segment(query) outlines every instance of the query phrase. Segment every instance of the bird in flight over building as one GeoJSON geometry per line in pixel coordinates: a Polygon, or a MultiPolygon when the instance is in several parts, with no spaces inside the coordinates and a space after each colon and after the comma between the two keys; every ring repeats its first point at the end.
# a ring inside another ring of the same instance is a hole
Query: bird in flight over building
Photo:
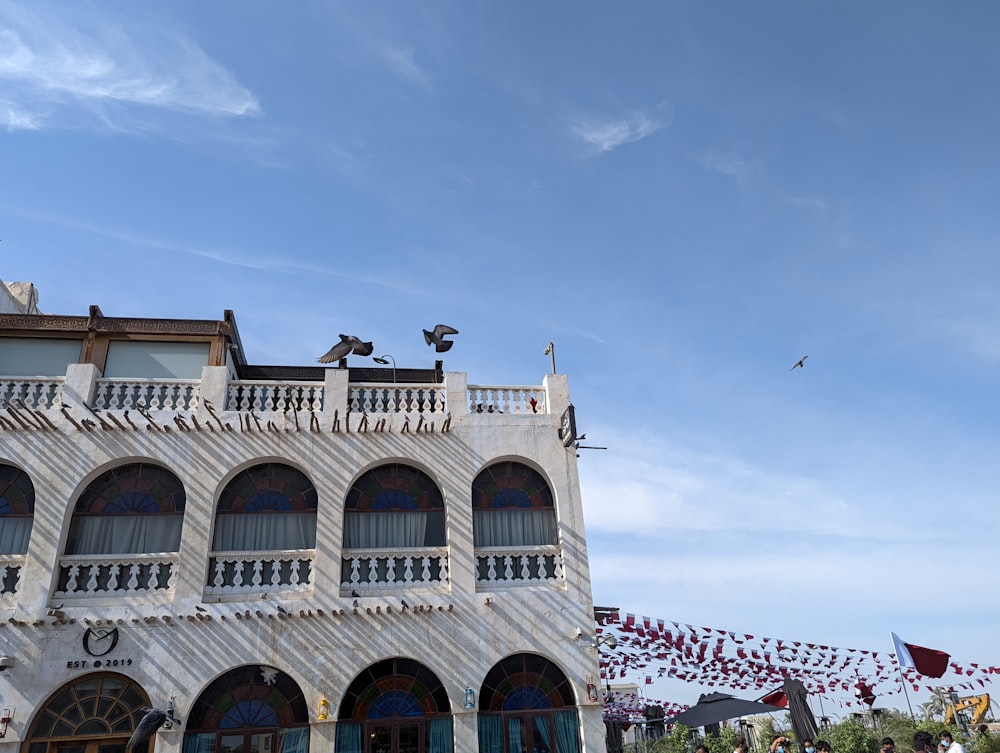
{"type": "Polygon", "coordinates": [[[804,368],[804,363],[808,356],[807,354],[800,359],[792,366],[792,371],[796,368],[804,368]]]}
{"type": "Polygon", "coordinates": [[[427,345],[435,345],[437,352],[444,352],[450,349],[454,343],[453,341],[444,339],[444,335],[453,334],[459,334],[458,330],[444,324],[437,324],[432,331],[423,330],[424,339],[427,345]]]}
{"type": "Polygon", "coordinates": [[[345,358],[350,354],[365,356],[371,355],[373,351],[373,342],[364,342],[355,336],[351,335],[339,334],[340,342],[335,345],[326,353],[317,359],[321,363],[331,363],[345,358]]]}

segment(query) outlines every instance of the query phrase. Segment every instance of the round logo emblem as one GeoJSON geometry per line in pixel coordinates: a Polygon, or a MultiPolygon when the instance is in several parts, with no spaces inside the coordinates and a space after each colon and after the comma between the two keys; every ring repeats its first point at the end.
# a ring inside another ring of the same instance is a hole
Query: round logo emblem
{"type": "Polygon", "coordinates": [[[119,639],[119,631],[117,627],[105,629],[91,627],[86,630],[83,636],[83,647],[87,654],[93,657],[101,657],[111,652],[116,646],[119,639]]]}

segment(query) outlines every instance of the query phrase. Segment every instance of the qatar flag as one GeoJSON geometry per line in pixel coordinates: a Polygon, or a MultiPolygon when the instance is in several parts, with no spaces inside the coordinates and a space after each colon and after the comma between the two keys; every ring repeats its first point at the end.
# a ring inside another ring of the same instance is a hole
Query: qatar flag
{"type": "Polygon", "coordinates": [[[891,636],[898,662],[901,667],[912,667],[921,675],[936,678],[942,677],[948,667],[950,655],[942,651],[927,648],[904,642],[896,634],[891,632],[891,636]]]}

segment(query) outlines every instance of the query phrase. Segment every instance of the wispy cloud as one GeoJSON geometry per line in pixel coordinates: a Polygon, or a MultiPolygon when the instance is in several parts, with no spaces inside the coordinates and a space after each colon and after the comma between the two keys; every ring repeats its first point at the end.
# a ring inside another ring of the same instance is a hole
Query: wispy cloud
{"type": "Polygon", "coordinates": [[[38,119],[33,115],[14,104],[9,102],[0,102],[0,125],[4,126],[9,130],[37,130],[39,127],[38,119]]]}
{"type": "MultiPolygon", "coordinates": [[[[593,434],[613,448],[615,461],[610,464],[604,455],[581,467],[588,529],[611,534],[627,534],[644,537],[658,537],[666,534],[765,531],[805,536],[822,529],[827,536],[846,539],[871,538],[874,532],[858,527],[856,521],[864,511],[816,481],[757,467],[741,459],[712,454],[701,454],[673,446],[653,436],[630,436],[605,427],[593,434]]],[[[920,534],[908,531],[878,531],[877,538],[893,539],[920,534]]]]}
{"type": "Polygon", "coordinates": [[[610,152],[623,145],[641,140],[657,132],[669,124],[669,118],[655,118],[640,112],[630,114],[624,117],[612,119],[581,121],[572,124],[571,129],[574,134],[597,153],[610,152]]]}
{"type": "Polygon", "coordinates": [[[430,78],[426,70],[416,62],[416,50],[411,47],[404,47],[386,46],[381,48],[380,55],[392,71],[401,77],[416,83],[424,87],[430,87],[430,78]]]}
{"type": "Polygon", "coordinates": [[[741,183],[747,182],[761,167],[759,160],[752,158],[748,158],[734,151],[727,151],[716,149],[708,149],[702,154],[701,161],[702,168],[729,176],[741,183]]]}
{"type": "Polygon", "coordinates": [[[46,12],[33,5],[20,7],[0,2],[0,78],[7,90],[6,107],[0,107],[0,117],[8,128],[64,127],[78,118],[68,113],[85,108],[112,127],[120,127],[114,108],[141,106],[213,116],[250,116],[261,110],[253,95],[228,72],[189,39],[156,26],[109,19],[106,13],[78,21],[61,6],[59,12],[46,12]]]}
{"type": "Polygon", "coordinates": [[[829,203],[825,198],[818,196],[797,196],[787,195],[780,198],[784,204],[805,209],[811,209],[823,212],[829,210],[829,203]]]}

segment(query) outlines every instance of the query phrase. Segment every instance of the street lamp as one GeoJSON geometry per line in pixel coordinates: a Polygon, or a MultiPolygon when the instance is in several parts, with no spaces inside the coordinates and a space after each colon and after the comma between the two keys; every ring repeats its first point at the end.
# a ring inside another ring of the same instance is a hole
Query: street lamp
{"type": "Polygon", "coordinates": [[[373,361],[381,365],[388,365],[391,361],[392,369],[392,381],[394,386],[393,393],[393,399],[394,401],[393,410],[398,410],[399,406],[399,390],[395,388],[396,382],[396,366],[394,357],[389,354],[384,354],[378,357],[373,357],[373,361]]]}
{"type": "Polygon", "coordinates": [[[374,362],[381,365],[387,365],[392,364],[393,382],[395,386],[396,380],[396,364],[393,356],[389,354],[384,354],[379,357],[373,357],[374,362]]]}

